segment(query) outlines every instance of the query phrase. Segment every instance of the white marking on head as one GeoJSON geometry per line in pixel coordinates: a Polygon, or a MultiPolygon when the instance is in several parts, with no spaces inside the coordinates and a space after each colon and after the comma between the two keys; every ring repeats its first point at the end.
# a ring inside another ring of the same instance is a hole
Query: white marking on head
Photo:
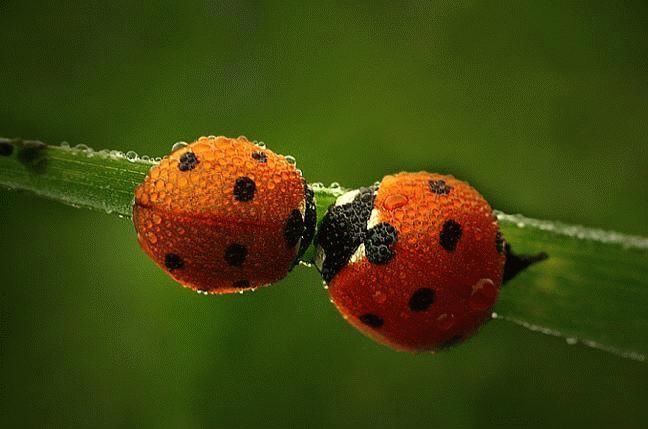
{"type": "Polygon", "coordinates": [[[365,247],[364,243],[361,243],[353,254],[350,258],[349,260],[349,264],[352,264],[360,261],[364,258],[366,257],[365,251],[365,247]]]}
{"type": "Polygon", "coordinates": [[[370,217],[367,223],[367,230],[375,226],[380,223],[380,212],[378,209],[374,208],[371,213],[370,217]]]}
{"type": "Polygon", "coordinates": [[[361,191],[357,190],[354,190],[347,192],[338,197],[335,202],[335,206],[338,206],[351,203],[359,193],[361,191]]]}

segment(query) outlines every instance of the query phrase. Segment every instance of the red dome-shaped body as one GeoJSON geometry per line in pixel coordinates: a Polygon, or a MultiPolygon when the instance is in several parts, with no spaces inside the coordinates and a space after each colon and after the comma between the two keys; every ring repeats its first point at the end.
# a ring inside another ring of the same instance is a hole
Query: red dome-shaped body
{"type": "Polygon", "coordinates": [[[316,262],[326,282],[333,302],[345,318],[358,329],[377,341],[401,350],[438,350],[468,338],[490,315],[501,285],[505,260],[503,245],[496,218],[486,200],[471,186],[450,176],[421,172],[417,173],[402,173],[385,177],[378,187],[365,188],[342,195],[328,211],[322,222],[316,239],[317,249],[316,262]]]}
{"type": "Polygon", "coordinates": [[[258,146],[244,138],[232,139],[224,137],[201,137],[198,141],[176,150],[151,169],[144,182],[136,189],[133,218],[139,241],[146,253],[178,282],[191,289],[213,293],[235,292],[268,284],[283,278],[295,264],[312,239],[315,220],[315,209],[312,192],[293,163],[267,149],[258,146]]]}

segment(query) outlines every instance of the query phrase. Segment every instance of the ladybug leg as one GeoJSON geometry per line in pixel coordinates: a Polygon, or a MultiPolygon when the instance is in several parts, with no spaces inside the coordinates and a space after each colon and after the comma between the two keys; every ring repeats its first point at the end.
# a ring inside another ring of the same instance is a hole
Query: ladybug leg
{"type": "Polygon", "coordinates": [[[514,253],[511,248],[510,244],[506,243],[505,246],[505,251],[506,259],[504,267],[503,282],[504,285],[522,271],[534,264],[542,261],[548,258],[549,256],[546,252],[542,252],[532,255],[519,255],[514,253]]]}

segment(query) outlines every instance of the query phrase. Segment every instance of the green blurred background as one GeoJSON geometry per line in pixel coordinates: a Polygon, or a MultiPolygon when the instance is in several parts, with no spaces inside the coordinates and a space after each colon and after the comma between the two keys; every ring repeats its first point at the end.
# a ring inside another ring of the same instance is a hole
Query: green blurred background
{"type": "MultiPolygon", "coordinates": [[[[645,1],[367,2],[159,2],[153,5],[124,2],[6,1],[0,2],[0,134],[158,155],[168,151],[173,142],[213,133],[263,140],[276,152],[294,155],[309,180],[359,187],[398,170],[426,170],[452,173],[473,183],[499,209],[648,236],[648,5],[645,1]]],[[[396,353],[359,335],[337,315],[315,271],[301,267],[274,287],[238,296],[206,297],[179,288],[139,250],[131,222],[2,190],[0,194],[0,427],[214,427],[221,428],[352,427],[359,428],[549,426],[640,427],[648,422],[648,366],[494,320],[466,345],[438,355],[396,353]]]]}

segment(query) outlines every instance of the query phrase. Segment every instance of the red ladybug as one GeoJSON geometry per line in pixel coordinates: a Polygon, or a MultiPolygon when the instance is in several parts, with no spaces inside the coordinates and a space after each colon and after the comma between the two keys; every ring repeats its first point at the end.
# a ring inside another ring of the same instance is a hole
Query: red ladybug
{"type": "MultiPolygon", "coordinates": [[[[327,285],[332,301],[343,316],[355,327],[375,340],[400,350],[417,351],[442,349],[470,337],[489,317],[505,276],[506,246],[498,227],[498,223],[488,202],[470,185],[451,176],[418,172],[386,176],[378,185],[349,192],[341,196],[328,210],[320,225],[315,241],[317,246],[315,262],[327,285]]],[[[512,257],[508,277],[534,261],[512,257]]]]}
{"type": "Polygon", "coordinates": [[[210,293],[224,293],[241,291],[272,283],[284,277],[297,262],[312,240],[316,219],[313,193],[292,161],[241,137],[234,139],[223,137],[202,137],[195,142],[176,150],[151,169],[144,182],[136,189],[133,219],[139,242],[146,253],[173,278],[186,287],[210,293]]]}

